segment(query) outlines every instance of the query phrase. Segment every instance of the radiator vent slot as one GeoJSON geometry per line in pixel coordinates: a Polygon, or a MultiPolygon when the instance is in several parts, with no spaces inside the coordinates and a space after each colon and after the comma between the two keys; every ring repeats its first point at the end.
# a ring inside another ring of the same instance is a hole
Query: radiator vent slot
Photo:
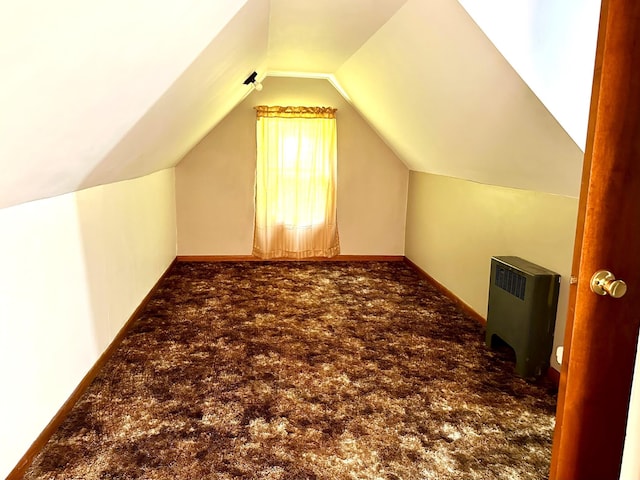
{"type": "Polygon", "coordinates": [[[499,265],[496,266],[495,284],[500,288],[520,299],[524,301],[526,288],[526,277],[512,270],[499,265]]]}

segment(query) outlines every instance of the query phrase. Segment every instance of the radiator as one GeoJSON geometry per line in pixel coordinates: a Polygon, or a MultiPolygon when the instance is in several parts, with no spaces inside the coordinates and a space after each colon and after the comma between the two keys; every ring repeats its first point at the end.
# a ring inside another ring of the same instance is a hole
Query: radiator
{"type": "Polygon", "coordinates": [[[560,280],[560,275],[516,256],[491,257],[491,269],[486,334],[486,343],[490,348],[494,346],[495,336],[499,338],[514,350],[516,358],[516,373],[523,377],[533,377],[545,372],[549,364],[552,348],[560,280]]]}

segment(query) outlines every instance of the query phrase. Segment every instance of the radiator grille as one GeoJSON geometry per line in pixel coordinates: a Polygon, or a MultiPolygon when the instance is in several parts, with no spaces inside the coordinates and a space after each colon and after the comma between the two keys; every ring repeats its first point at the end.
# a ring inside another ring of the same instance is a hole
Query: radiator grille
{"type": "Polygon", "coordinates": [[[524,301],[526,286],[526,277],[512,270],[497,264],[496,268],[495,285],[520,299],[524,301]]]}

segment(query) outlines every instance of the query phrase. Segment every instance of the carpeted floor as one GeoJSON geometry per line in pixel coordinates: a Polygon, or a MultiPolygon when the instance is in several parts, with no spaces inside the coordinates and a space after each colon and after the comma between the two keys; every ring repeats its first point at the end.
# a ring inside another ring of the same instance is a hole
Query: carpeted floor
{"type": "Polygon", "coordinates": [[[510,352],[486,350],[483,340],[483,329],[402,262],[303,262],[241,263],[177,263],[115,354],[26,473],[26,479],[431,479],[544,479],[548,474],[556,397],[550,384],[531,384],[515,376],[510,352]]]}

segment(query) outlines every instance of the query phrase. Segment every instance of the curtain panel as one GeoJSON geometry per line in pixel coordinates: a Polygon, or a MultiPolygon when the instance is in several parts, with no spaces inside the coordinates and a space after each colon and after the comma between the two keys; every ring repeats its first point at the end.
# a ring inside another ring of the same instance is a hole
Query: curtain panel
{"type": "Polygon", "coordinates": [[[339,254],[339,240],[336,209],[337,148],[336,109],[325,107],[286,107],[258,106],[257,111],[256,135],[257,145],[255,220],[253,254],[263,259],[286,258],[330,257],[339,254]]]}

